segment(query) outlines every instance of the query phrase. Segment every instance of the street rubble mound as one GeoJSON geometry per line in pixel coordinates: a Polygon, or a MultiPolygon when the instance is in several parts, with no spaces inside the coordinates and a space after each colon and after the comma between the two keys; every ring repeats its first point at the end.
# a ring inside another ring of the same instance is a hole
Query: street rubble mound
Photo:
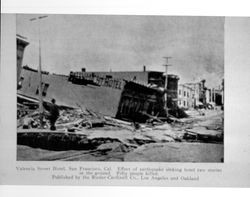
{"type": "MultiPolygon", "coordinates": [[[[122,160],[125,155],[137,150],[146,145],[153,146],[154,144],[165,143],[196,142],[219,143],[223,142],[223,133],[221,128],[216,125],[211,125],[210,122],[204,122],[204,124],[198,125],[194,122],[195,128],[185,126],[185,119],[182,120],[171,117],[171,121],[163,121],[156,117],[144,123],[139,123],[126,121],[99,114],[90,110],[76,109],[68,108],[60,109],[60,116],[56,123],[56,131],[49,130],[49,122],[44,115],[43,124],[43,128],[40,128],[40,115],[37,109],[31,110],[28,108],[23,108],[19,112],[17,122],[18,127],[17,134],[17,144],[20,146],[27,146],[39,150],[58,151],[56,152],[71,151],[87,151],[87,153],[83,152],[83,155],[79,153],[74,156],[63,157],[65,160],[85,158],[86,154],[94,156],[111,155],[119,156],[119,160],[122,160]],[[32,124],[30,124],[28,128],[22,128],[26,118],[32,119],[32,124]]],[[[48,158],[51,160],[56,159],[52,156],[48,158]]],[[[23,148],[18,151],[26,150],[23,148]]]]}

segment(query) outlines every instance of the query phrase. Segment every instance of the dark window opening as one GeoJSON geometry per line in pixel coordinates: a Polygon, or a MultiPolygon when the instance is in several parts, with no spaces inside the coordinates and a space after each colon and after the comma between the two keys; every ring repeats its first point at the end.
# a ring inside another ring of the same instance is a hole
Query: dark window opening
{"type": "Polygon", "coordinates": [[[21,89],[22,88],[22,84],[24,79],[25,78],[21,77],[18,83],[18,85],[17,89],[21,89]]]}
{"type": "Polygon", "coordinates": [[[36,90],[36,95],[40,94],[39,93],[39,85],[36,90]]]}
{"type": "Polygon", "coordinates": [[[44,84],[42,95],[42,96],[46,96],[49,85],[50,84],[44,84]]]}
{"type": "MultiPolygon", "coordinates": [[[[47,94],[47,89],[48,91],[49,84],[45,83],[43,83],[41,84],[42,88],[41,86],[42,92],[42,96],[46,96],[47,94]]],[[[36,95],[40,94],[39,93],[39,85],[36,90],[36,95]]]]}

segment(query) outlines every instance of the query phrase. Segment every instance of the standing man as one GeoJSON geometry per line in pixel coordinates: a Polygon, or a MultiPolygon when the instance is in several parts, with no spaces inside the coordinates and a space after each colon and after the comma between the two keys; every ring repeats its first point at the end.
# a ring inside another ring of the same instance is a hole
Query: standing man
{"type": "Polygon", "coordinates": [[[44,103],[44,105],[45,109],[49,111],[48,120],[49,118],[50,124],[50,130],[56,130],[55,124],[57,119],[58,119],[59,115],[59,109],[57,105],[56,106],[56,101],[54,98],[50,101],[52,102],[48,104],[44,103]]]}

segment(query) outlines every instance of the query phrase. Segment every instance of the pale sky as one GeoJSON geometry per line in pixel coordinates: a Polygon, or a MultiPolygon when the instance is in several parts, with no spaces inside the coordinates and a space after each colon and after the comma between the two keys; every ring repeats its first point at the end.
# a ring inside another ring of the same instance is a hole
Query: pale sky
{"type": "MultiPolygon", "coordinates": [[[[89,71],[141,71],[144,64],[148,70],[164,71],[164,56],[172,56],[169,62],[172,66],[169,69],[169,73],[178,75],[180,79],[179,83],[185,83],[198,81],[205,78],[208,87],[214,87],[220,85],[221,80],[224,76],[224,17],[198,17],[154,16],[128,16],[106,15],[48,15],[48,17],[41,20],[42,66],[44,70],[56,73],[69,74],[70,71],[79,71],[83,66],[89,71]]],[[[38,21],[28,21],[31,18],[43,15],[39,15],[17,14],[17,33],[28,38],[29,44],[25,50],[23,64],[37,69],[38,63],[38,21]]]]}

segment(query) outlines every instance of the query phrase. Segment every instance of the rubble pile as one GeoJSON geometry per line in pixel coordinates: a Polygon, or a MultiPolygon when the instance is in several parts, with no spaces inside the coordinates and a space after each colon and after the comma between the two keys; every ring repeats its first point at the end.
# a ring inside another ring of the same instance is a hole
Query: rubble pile
{"type": "Polygon", "coordinates": [[[208,143],[215,142],[213,143],[219,142],[223,142],[223,133],[215,130],[209,130],[204,127],[195,127],[197,128],[190,129],[186,129],[186,131],[183,137],[185,140],[190,141],[208,142],[208,143]]]}
{"type": "MultiPolygon", "coordinates": [[[[39,114],[40,113],[36,110],[32,110],[28,108],[20,108],[22,109],[18,109],[17,114],[17,128],[19,128],[24,127],[27,123],[32,128],[36,128],[40,127],[39,114]],[[27,122],[28,120],[28,123],[27,122]]],[[[48,122],[44,122],[44,126],[46,127],[47,123],[48,122]]]]}
{"type": "Polygon", "coordinates": [[[64,109],[60,111],[60,116],[56,123],[57,131],[52,131],[48,130],[49,126],[49,122],[46,120],[46,116],[44,116],[44,120],[43,129],[38,129],[40,126],[39,114],[38,110],[34,110],[31,112],[18,119],[18,126],[20,129],[18,133],[18,145],[27,145],[31,147],[52,150],[104,150],[101,152],[110,151],[120,151],[125,152],[144,144],[160,142],[174,142],[176,137],[174,133],[164,133],[171,128],[167,123],[161,122],[154,125],[150,122],[146,124],[139,124],[125,121],[106,116],[102,116],[90,111],[84,111],[81,109],[64,109]],[[32,119],[32,123],[25,129],[23,123],[25,119],[32,119]],[[119,148],[111,148],[115,146],[119,143],[119,148]],[[103,147],[109,147],[107,149],[103,147]]]}
{"type": "MultiPolygon", "coordinates": [[[[40,150],[57,151],[58,155],[54,152],[60,159],[71,160],[80,160],[86,157],[91,157],[107,160],[110,158],[115,158],[119,160],[123,160],[126,154],[132,152],[139,150],[141,146],[158,144],[159,143],[183,143],[187,142],[195,143],[199,142],[214,143],[223,143],[223,130],[221,120],[215,120],[211,118],[208,120],[197,112],[193,112],[192,119],[188,118],[184,119],[177,119],[171,116],[167,122],[152,116],[146,123],[130,122],[98,114],[89,110],[75,109],[60,109],[60,115],[56,122],[56,131],[49,130],[50,123],[46,118],[46,114],[44,114],[42,129],[40,126],[40,115],[38,109],[32,110],[28,108],[22,108],[18,121],[17,144],[22,146],[26,146],[40,150]],[[61,157],[59,153],[65,151],[83,151],[81,155],[77,153],[73,156],[65,153],[67,157],[61,157]],[[30,123],[28,127],[24,127],[28,119],[30,123]]],[[[51,160],[55,159],[52,155],[51,160]]]]}
{"type": "MultiPolygon", "coordinates": [[[[88,112],[80,109],[61,109],[60,111],[60,115],[56,123],[57,130],[62,131],[66,131],[72,132],[76,130],[78,130],[84,127],[92,128],[93,127],[100,127],[104,126],[104,121],[99,117],[93,113],[88,112]]],[[[40,115],[38,109],[32,110],[28,108],[19,108],[18,111],[18,115],[17,120],[18,124],[18,128],[22,127],[27,119],[31,119],[30,123],[26,129],[36,128],[46,129],[49,128],[49,122],[47,118],[47,114],[45,111],[43,114],[43,124],[42,128],[41,128],[40,121],[40,115]]]]}
{"type": "Polygon", "coordinates": [[[62,111],[58,120],[57,121],[56,126],[58,130],[62,129],[66,131],[71,132],[79,131],[83,128],[85,127],[88,128],[98,127],[102,127],[104,126],[104,122],[103,118],[100,117],[92,112],[92,113],[85,111],[80,110],[82,109],[74,109],[72,110],[66,110],[62,111]]]}

